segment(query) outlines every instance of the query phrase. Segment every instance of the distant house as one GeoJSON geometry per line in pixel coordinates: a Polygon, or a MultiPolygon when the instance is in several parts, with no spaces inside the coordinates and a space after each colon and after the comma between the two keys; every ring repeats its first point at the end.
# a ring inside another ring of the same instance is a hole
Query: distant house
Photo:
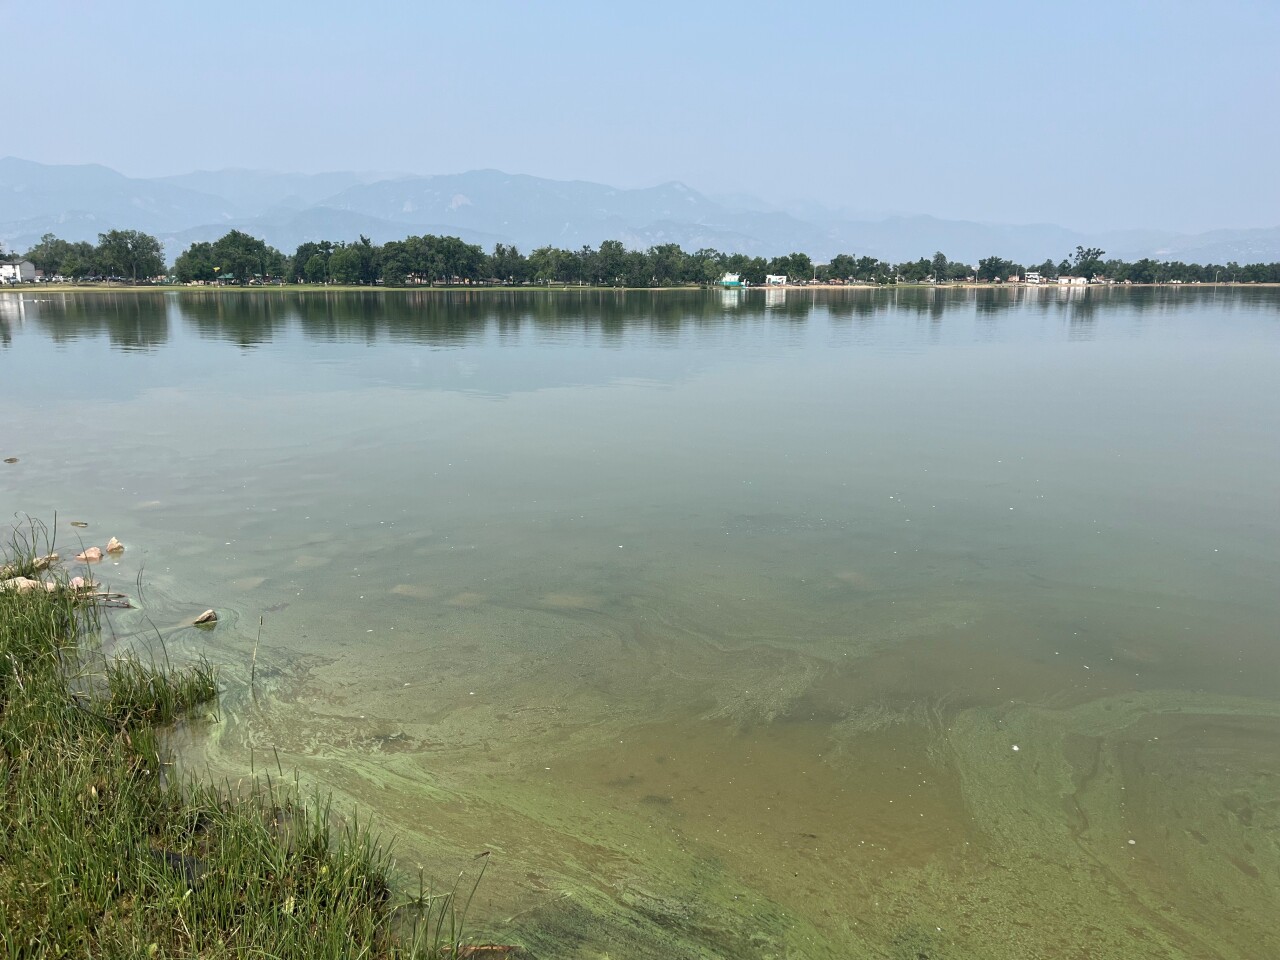
{"type": "Polygon", "coordinates": [[[770,274],[766,276],[765,281],[767,285],[781,286],[787,283],[787,275],[774,275],[770,274]]]}
{"type": "Polygon", "coordinates": [[[26,259],[20,259],[0,262],[0,282],[12,283],[25,282],[34,282],[37,277],[38,273],[33,262],[26,259]]]}
{"type": "Polygon", "coordinates": [[[1039,284],[1043,282],[1041,274],[1035,271],[1027,271],[1024,278],[1026,283],[1031,284],[1039,284]]]}
{"type": "Polygon", "coordinates": [[[1088,278],[1080,276],[1058,276],[1057,283],[1064,286],[1075,286],[1088,284],[1088,278]]]}

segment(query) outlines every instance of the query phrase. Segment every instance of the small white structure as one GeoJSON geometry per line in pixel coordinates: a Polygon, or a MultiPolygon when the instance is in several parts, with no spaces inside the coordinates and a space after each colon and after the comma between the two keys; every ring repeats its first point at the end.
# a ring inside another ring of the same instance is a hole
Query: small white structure
{"type": "Polygon", "coordinates": [[[770,274],[766,276],[765,281],[767,285],[781,286],[787,283],[787,275],[774,275],[770,274]]]}
{"type": "Polygon", "coordinates": [[[1085,285],[1089,282],[1087,278],[1080,276],[1059,276],[1056,282],[1060,285],[1069,286],[1074,286],[1085,285]]]}
{"type": "Polygon", "coordinates": [[[1030,284],[1039,284],[1043,281],[1040,273],[1035,271],[1029,271],[1025,273],[1024,282],[1030,284]]]}
{"type": "Polygon", "coordinates": [[[34,282],[38,273],[32,261],[24,259],[0,262],[0,282],[12,283],[25,282],[34,282]]]}

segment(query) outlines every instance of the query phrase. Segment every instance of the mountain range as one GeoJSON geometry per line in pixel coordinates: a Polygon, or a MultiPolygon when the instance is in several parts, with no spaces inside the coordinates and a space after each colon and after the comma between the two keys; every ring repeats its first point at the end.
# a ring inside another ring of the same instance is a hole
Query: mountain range
{"type": "Polygon", "coordinates": [[[641,189],[622,189],[585,181],[562,181],[489,170],[443,175],[338,172],[302,174],[236,169],[197,172],[157,178],[132,178],[101,165],[50,165],[14,158],[0,159],[0,242],[9,250],[26,251],[48,232],[69,240],[93,240],[109,229],[139,229],[161,238],[170,261],[192,242],[216,239],[235,227],[290,253],[305,240],[353,240],[362,234],[380,243],[414,234],[452,235],[490,250],[495,243],[514,244],[526,251],[546,244],[571,249],[612,239],[634,249],[675,242],[688,251],[706,247],[767,257],[801,250],[821,263],[837,253],[872,256],[897,262],[943,251],[953,260],[972,262],[993,254],[1025,263],[1063,259],[1078,245],[1099,247],[1129,261],[1145,257],[1192,262],[1271,262],[1280,260],[1280,227],[1224,230],[1195,234],[1142,230],[1085,233],[1049,224],[1007,225],[916,216],[859,218],[815,201],[789,208],[750,196],[711,197],[676,181],[641,189]]]}

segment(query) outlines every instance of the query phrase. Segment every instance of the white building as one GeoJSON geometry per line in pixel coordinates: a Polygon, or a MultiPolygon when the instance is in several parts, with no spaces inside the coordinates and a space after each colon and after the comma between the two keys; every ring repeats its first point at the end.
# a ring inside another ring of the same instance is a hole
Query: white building
{"type": "Polygon", "coordinates": [[[0,282],[12,283],[23,282],[33,282],[36,278],[37,272],[33,263],[26,259],[0,262],[0,282]]]}
{"type": "Polygon", "coordinates": [[[1024,278],[1026,283],[1031,284],[1038,284],[1042,282],[1042,278],[1040,273],[1035,271],[1027,271],[1024,278]]]}
{"type": "Polygon", "coordinates": [[[1058,276],[1057,281],[1058,285],[1071,286],[1085,285],[1089,282],[1087,278],[1080,276],[1058,276]]]}
{"type": "Polygon", "coordinates": [[[765,281],[767,285],[783,286],[787,283],[787,275],[770,275],[772,274],[766,276],[765,281]]]}

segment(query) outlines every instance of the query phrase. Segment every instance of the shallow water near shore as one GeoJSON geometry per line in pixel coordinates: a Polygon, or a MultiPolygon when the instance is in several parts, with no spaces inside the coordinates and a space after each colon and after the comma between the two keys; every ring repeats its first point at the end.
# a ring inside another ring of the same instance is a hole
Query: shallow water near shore
{"type": "Polygon", "coordinates": [[[62,553],[119,536],[126,553],[94,567],[101,581],[138,597],[138,609],[113,615],[111,645],[165,644],[172,658],[204,653],[221,666],[225,690],[217,723],[182,734],[182,767],[221,778],[292,768],[395,836],[399,868],[449,884],[487,849],[492,861],[473,909],[485,933],[545,957],[1256,957],[1280,954],[1272,916],[1280,891],[1280,513],[1280,290],[1174,289],[662,292],[72,295],[0,294],[0,460],[0,511],[53,519],[62,553]],[[208,606],[223,618],[213,632],[180,626],[208,606]]]}

